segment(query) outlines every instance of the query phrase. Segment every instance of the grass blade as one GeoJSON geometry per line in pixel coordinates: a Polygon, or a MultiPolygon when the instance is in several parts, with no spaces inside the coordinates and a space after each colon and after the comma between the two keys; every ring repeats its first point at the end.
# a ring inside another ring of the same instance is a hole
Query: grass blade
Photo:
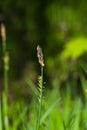
{"type": "Polygon", "coordinates": [[[1,105],[1,101],[0,103],[0,130],[2,130],[2,114],[1,105]]]}
{"type": "Polygon", "coordinates": [[[59,99],[48,109],[42,117],[40,123],[41,125],[44,121],[48,116],[51,112],[56,106],[60,101],[62,99],[59,99]]]}
{"type": "Polygon", "coordinates": [[[7,96],[5,92],[3,94],[3,110],[4,122],[5,130],[9,130],[9,126],[8,117],[8,109],[7,96]]]}
{"type": "Polygon", "coordinates": [[[34,92],[36,96],[38,95],[38,91],[33,82],[29,79],[26,80],[26,81],[29,86],[33,92],[34,92]]]}

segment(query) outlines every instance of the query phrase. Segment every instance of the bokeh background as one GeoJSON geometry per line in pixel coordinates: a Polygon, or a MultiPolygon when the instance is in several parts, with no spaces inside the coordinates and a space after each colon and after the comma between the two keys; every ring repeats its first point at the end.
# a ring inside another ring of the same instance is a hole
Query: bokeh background
{"type": "MultiPolygon", "coordinates": [[[[60,0],[62,1],[54,0],[17,0],[19,1],[11,0],[4,0],[0,2],[0,24],[4,23],[6,27],[7,39],[6,43],[10,58],[9,83],[9,100],[13,101],[16,98],[20,100],[24,98],[30,100],[32,96],[29,86],[26,81],[27,78],[32,81],[37,85],[37,79],[40,74],[40,66],[38,62],[36,49],[38,44],[41,46],[43,51],[45,64],[44,71],[44,80],[46,88],[45,89],[50,92],[54,91],[54,87],[59,88],[62,96],[65,96],[65,91],[68,85],[71,91],[72,99],[79,97],[81,98],[83,103],[85,102],[84,91],[87,92],[86,84],[83,92],[82,82],[83,76],[86,80],[87,76],[87,0],[60,0]]],[[[2,41],[0,35],[0,87],[1,93],[3,90],[3,78],[2,45],[2,41]]],[[[54,94],[55,96],[55,91],[54,94]]]]}
{"type": "MultiPolygon", "coordinates": [[[[67,55],[67,57],[70,57],[77,62],[80,56],[80,60],[84,60],[84,57],[82,57],[85,51],[87,30],[86,23],[87,22],[86,13],[87,9],[86,8],[86,4],[87,2],[85,0],[79,1],[70,0],[70,1],[66,0],[65,2],[64,0],[58,1],[54,0],[48,1],[41,1],[37,0],[37,1],[32,0],[28,1],[20,0],[16,2],[10,0],[0,1],[0,22],[2,23],[4,22],[6,26],[7,30],[7,44],[8,50],[10,54],[10,74],[12,79],[17,79],[21,78],[23,70],[29,65],[28,72],[31,65],[36,69],[38,65],[37,62],[36,47],[39,43],[43,49],[44,53],[45,64],[46,64],[45,72],[48,77],[52,77],[51,76],[55,78],[56,76],[62,68],[63,65],[64,66],[66,71],[66,66],[64,54],[62,57],[62,62],[60,61],[61,59],[61,53],[67,51],[67,53],[69,53],[70,49],[72,49],[72,53],[67,55]],[[64,61],[64,62],[61,67],[60,64],[64,61]],[[69,46],[69,41],[71,45],[71,47],[69,47],[69,46]],[[72,40],[76,38],[75,42],[72,40]],[[74,52],[75,50],[75,54],[73,54],[74,52]]],[[[67,68],[69,71],[69,66],[67,68]]],[[[68,72],[65,73],[68,74],[68,72]]],[[[69,64],[70,66],[70,61],[69,64]]]]}
{"type": "MultiPolygon", "coordinates": [[[[87,21],[86,14],[87,10],[86,5],[87,2],[84,0],[77,1],[73,0],[69,0],[63,1],[65,0],[58,1],[54,0],[48,1],[49,0],[43,1],[39,0],[35,1],[22,0],[16,1],[6,0],[0,2],[0,19],[1,23],[5,23],[7,31],[7,47],[9,52],[10,58],[10,70],[9,72],[10,80],[15,81],[13,80],[18,81],[19,79],[21,83],[25,77],[26,76],[28,76],[34,80],[35,80],[36,76],[37,75],[39,66],[37,60],[37,56],[36,47],[38,44],[42,47],[44,55],[45,63],[45,75],[47,82],[53,82],[53,80],[57,79],[61,81],[61,85],[63,83],[67,84],[66,83],[68,79],[69,82],[73,80],[73,79],[78,80],[81,75],[81,73],[82,69],[86,67],[85,63],[86,63],[87,40],[86,37],[87,33],[87,29],[86,25],[87,21]]],[[[1,74],[1,80],[2,78],[2,64],[0,68],[1,74]]]]}

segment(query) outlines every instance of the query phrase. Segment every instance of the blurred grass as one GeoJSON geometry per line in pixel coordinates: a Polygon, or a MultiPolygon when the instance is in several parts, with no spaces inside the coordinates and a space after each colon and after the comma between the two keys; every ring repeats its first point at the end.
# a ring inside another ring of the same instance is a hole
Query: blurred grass
{"type": "MultiPolygon", "coordinates": [[[[53,59],[48,60],[48,72],[50,69],[50,72],[52,71],[51,67],[55,70],[51,75],[52,76],[51,89],[50,88],[49,81],[46,88],[44,88],[44,99],[42,102],[43,96],[43,83],[44,85],[43,78],[43,70],[42,73],[42,79],[39,79],[39,88],[34,84],[30,78],[26,78],[25,82],[30,88],[34,94],[31,94],[31,102],[29,97],[27,96],[24,100],[24,97],[20,98],[20,100],[15,99],[10,102],[8,96],[8,89],[9,91],[8,84],[8,70],[9,66],[8,63],[8,59],[4,59],[7,60],[3,62],[4,68],[4,88],[2,96],[1,94],[0,115],[0,130],[52,130],[86,130],[87,128],[87,99],[87,86],[86,88],[87,81],[81,69],[82,66],[82,68],[87,75],[86,68],[86,64],[81,63],[83,64],[78,63],[80,57],[87,51],[86,44],[87,39],[83,38],[79,38],[79,39],[72,40],[69,44],[68,42],[62,57],[58,62],[57,57],[53,59]],[[80,96],[78,92],[80,88],[76,89],[77,86],[82,88],[81,94],[80,96]],[[57,63],[58,65],[59,61],[61,61],[60,64],[61,68],[57,70],[56,68],[58,68],[57,63]],[[80,86],[76,84],[79,78],[79,83],[81,82],[80,86]],[[63,81],[67,81],[66,83],[61,86],[61,83],[63,83],[63,81]],[[79,45],[80,42],[80,49],[76,50],[79,45]],[[82,49],[82,44],[84,41],[84,46],[82,49]],[[38,101],[37,99],[39,98],[40,103],[36,102],[38,101]],[[68,62],[68,60],[71,56],[70,62],[68,62]],[[68,76],[72,76],[72,79],[67,79],[71,77],[68,76]],[[35,121],[39,118],[38,122],[35,121]],[[55,62],[53,61],[50,60],[55,60],[55,62]],[[68,74],[71,72],[71,75],[68,74]],[[83,102],[83,98],[85,99],[83,102]],[[60,75],[60,77],[57,76],[60,75]],[[71,80],[71,85],[70,83],[71,80]],[[49,67],[50,64],[50,68],[49,67]]],[[[6,47],[5,47],[3,55],[3,57],[6,56],[6,47]]]]}
{"type": "MultiPolygon", "coordinates": [[[[30,88],[34,94],[31,94],[31,103],[29,97],[26,97],[24,100],[24,97],[20,98],[20,100],[15,99],[10,102],[7,94],[8,84],[7,79],[8,79],[8,75],[6,75],[7,77],[4,77],[4,88],[2,96],[1,94],[0,114],[0,130],[4,130],[2,129],[9,130],[56,130],[86,130],[87,128],[87,102],[87,90],[86,86],[87,82],[82,71],[80,70],[81,76],[78,78],[80,78],[82,90],[83,90],[81,95],[80,96],[78,91],[77,93],[75,88],[72,87],[76,87],[76,81],[75,79],[71,81],[71,84],[69,84],[69,79],[68,81],[65,85],[64,83],[61,89],[61,85],[60,78],[58,79],[57,77],[52,80],[51,85],[52,88],[50,90],[50,85],[46,86],[46,88],[43,87],[44,84],[43,79],[39,79],[39,88],[33,83],[31,79],[27,77],[25,80],[26,83],[30,88]],[[38,99],[39,97],[40,104],[39,104],[37,99],[38,99]],[[85,100],[83,101],[82,95],[83,95],[85,100]],[[39,118],[38,122],[35,121],[39,118]],[[73,91],[74,94],[72,94],[72,89],[73,91]],[[43,97],[45,97],[44,100],[43,99],[42,101],[43,97]],[[42,95],[43,93],[44,95],[44,96],[42,95]],[[43,92],[44,89],[44,94],[43,92]]],[[[78,72],[77,71],[73,69],[72,64],[69,66],[67,65],[67,69],[74,73],[78,72]],[[70,68],[68,68],[68,67],[72,67],[70,68]]],[[[86,67],[82,66],[82,67],[86,74],[86,67]]],[[[66,79],[66,77],[62,77],[64,78],[65,81],[66,79]]],[[[4,68],[5,70],[3,71],[8,71],[4,68]]],[[[64,68],[62,69],[65,69],[65,67],[63,66],[64,68]]],[[[76,70],[76,66],[74,66],[75,68],[76,70]]],[[[71,46],[70,49],[72,48],[71,46]]],[[[78,64],[77,67],[78,69],[78,64]]],[[[63,71],[65,71],[67,72],[66,70],[63,71]]],[[[71,75],[74,76],[76,75],[71,75]]]]}
{"type": "MultiPolygon", "coordinates": [[[[63,97],[61,94],[60,86],[58,82],[58,80],[55,80],[53,84],[53,89],[51,90],[47,89],[43,90],[45,91],[44,94],[45,97],[42,104],[41,113],[41,130],[56,130],[54,129],[61,130],[86,130],[87,128],[87,100],[86,96],[85,97],[85,105],[83,102],[81,98],[81,97],[78,96],[73,98],[72,96],[72,92],[69,85],[67,85],[66,91],[62,92],[64,93],[63,97]],[[59,99],[60,97],[61,99],[61,100],[59,99]]],[[[2,98],[3,100],[3,106],[0,105],[0,130],[4,130],[3,129],[4,126],[5,130],[34,130],[35,124],[36,113],[36,109],[38,109],[38,104],[36,98],[35,100],[35,96],[32,97],[32,102],[30,103],[29,101],[29,104],[24,101],[26,100],[18,101],[13,101],[11,104],[7,105],[7,104],[5,93],[4,94],[2,98]],[[8,124],[9,126],[8,127],[6,123],[8,117],[9,124],[8,124]],[[8,105],[8,115],[7,117],[6,110],[7,112],[7,107],[8,105]],[[3,118],[4,120],[6,122],[3,122],[3,118]]],[[[83,81],[83,77],[82,79],[82,83],[83,88],[84,88],[86,81],[85,77],[83,81]]],[[[31,81],[29,85],[31,85],[33,84],[32,81],[31,81]]],[[[85,90],[84,93],[86,95],[86,92],[85,90]]],[[[30,87],[32,88],[34,86],[30,87]]]]}

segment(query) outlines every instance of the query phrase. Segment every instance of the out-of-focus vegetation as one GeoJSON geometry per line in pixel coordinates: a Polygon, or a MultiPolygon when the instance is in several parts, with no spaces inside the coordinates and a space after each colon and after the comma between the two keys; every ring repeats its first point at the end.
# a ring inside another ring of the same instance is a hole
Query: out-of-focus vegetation
{"type": "MultiPolygon", "coordinates": [[[[6,0],[0,3],[0,19],[1,23],[4,22],[6,23],[7,33],[7,45],[10,55],[10,78],[15,79],[17,79],[24,76],[27,69],[30,71],[37,68],[36,57],[36,52],[35,48],[38,43],[42,45],[45,55],[46,62],[47,66],[46,70],[46,74],[48,77],[53,75],[55,72],[56,67],[54,66],[58,66],[57,70],[61,70],[61,66],[59,66],[61,58],[60,57],[61,53],[66,50],[67,51],[71,51],[71,49],[70,48],[66,49],[66,47],[70,42],[74,42],[73,39],[78,39],[75,41],[79,43],[77,44],[70,43],[73,44],[72,51],[78,52],[80,57],[81,56],[87,51],[83,49],[84,44],[86,44],[85,38],[87,33],[86,24],[87,19],[86,18],[86,9],[87,11],[86,5],[86,1],[82,0],[80,2],[78,1],[73,0],[68,1],[68,0],[66,2],[62,0],[63,1],[44,1],[44,2],[39,0],[37,1],[19,1],[17,2],[9,0],[6,0]],[[78,50],[79,46],[82,49],[78,50]],[[79,42],[80,39],[80,44],[79,42]],[[82,53],[79,52],[84,52],[82,53]]],[[[77,61],[78,60],[78,56],[75,56],[77,61]]],[[[65,60],[65,56],[61,59],[65,60]]],[[[35,71],[31,73],[35,73],[35,71]]],[[[72,53],[71,56],[72,58],[72,53]]]]}
{"type": "Polygon", "coordinates": [[[44,87],[45,85],[44,94],[45,99],[42,104],[41,114],[41,129],[53,130],[57,129],[66,130],[87,130],[87,97],[86,95],[87,91],[86,81],[87,75],[87,26],[86,28],[87,18],[86,16],[87,12],[87,0],[65,0],[58,1],[54,0],[49,1],[47,0],[36,0],[38,1],[30,0],[21,0],[17,1],[7,0],[0,2],[0,26],[3,22],[6,26],[7,39],[6,46],[6,50],[8,51],[10,59],[9,67],[9,71],[7,76],[8,82],[8,95],[6,95],[5,91],[5,80],[4,75],[3,54],[3,47],[1,35],[0,38],[0,92],[0,130],[3,130],[3,127],[6,130],[33,130],[35,126],[36,115],[36,108],[38,109],[37,101],[35,101],[35,98],[31,90],[36,91],[37,81],[40,69],[37,60],[37,55],[36,48],[39,43],[43,49],[44,57],[45,61],[44,74],[44,87]]]}

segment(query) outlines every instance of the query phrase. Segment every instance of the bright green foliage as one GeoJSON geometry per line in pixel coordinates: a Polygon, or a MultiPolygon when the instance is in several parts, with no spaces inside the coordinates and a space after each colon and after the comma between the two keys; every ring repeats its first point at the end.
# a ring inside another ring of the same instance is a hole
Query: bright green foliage
{"type": "Polygon", "coordinates": [[[3,123],[4,121],[5,130],[9,130],[9,125],[8,112],[8,101],[6,93],[4,91],[3,95],[2,100],[3,98],[3,116],[4,120],[3,123]]]}
{"type": "MultiPolygon", "coordinates": [[[[61,96],[60,86],[58,80],[55,80],[53,84],[53,88],[52,92],[51,90],[49,91],[44,89],[44,95],[45,99],[42,101],[42,105],[40,108],[41,115],[40,118],[40,126],[41,130],[56,130],[54,129],[61,130],[86,130],[87,128],[87,96],[85,96],[85,105],[82,101],[80,97],[78,98],[72,98],[72,92],[69,85],[67,85],[67,89],[65,91],[64,89],[64,94],[65,95],[61,96]],[[60,99],[61,97],[61,101],[60,99]]],[[[34,130],[35,126],[36,118],[38,118],[39,115],[38,115],[37,111],[39,107],[39,103],[41,103],[35,100],[35,96],[34,98],[33,96],[32,103],[26,104],[24,100],[20,100],[12,103],[12,104],[7,105],[7,100],[5,94],[4,92],[2,99],[3,99],[3,105],[2,110],[0,105],[0,130],[2,130],[2,121],[6,129],[7,130],[34,130]],[[2,118],[2,114],[3,115],[3,119],[8,118],[9,124],[3,122],[2,118]],[[7,114],[8,112],[8,116],[7,114]]],[[[86,95],[86,82],[85,78],[82,78],[82,86],[84,90],[84,94],[86,95]]],[[[40,85],[39,86],[41,85],[41,77],[39,80],[40,85]]]]}
{"type": "Polygon", "coordinates": [[[83,55],[86,51],[87,53],[87,38],[83,37],[78,37],[80,38],[75,38],[73,39],[65,45],[65,47],[64,51],[62,55],[63,58],[66,59],[71,58],[72,59],[76,59],[83,55]]]}

